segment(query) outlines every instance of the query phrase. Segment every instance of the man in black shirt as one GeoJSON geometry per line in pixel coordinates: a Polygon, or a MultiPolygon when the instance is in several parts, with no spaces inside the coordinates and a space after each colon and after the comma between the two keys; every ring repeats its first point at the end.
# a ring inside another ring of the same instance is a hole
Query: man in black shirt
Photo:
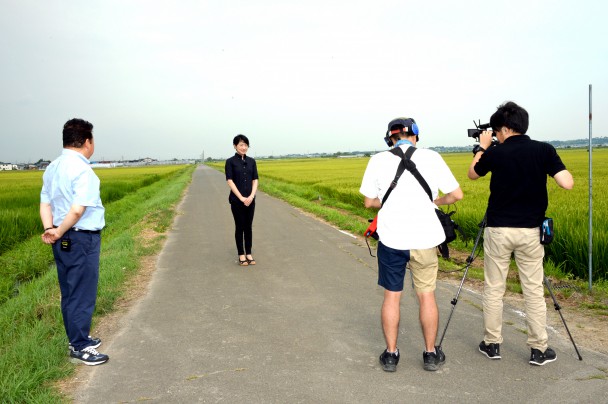
{"type": "Polygon", "coordinates": [[[559,186],[565,189],[573,189],[573,179],[558,155],[554,147],[546,143],[532,140],[525,134],[528,128],[528,112],[514,102],[507,102],[499,107],[490,120],[491,131],[484,131],[480,137],[480,144],[473,149],[474,157],[467,176],[474,181],[492,171],[490,183],[490,194],[487,211],[487,226],[484,231],[484,278],[483,307],[485,335],[478,349],[490,359],[500,359],[503,300],[511,255],[515,256],[524,298],[527,325],[528,345],[531,349],[530,365],[542,365],[556,360],[556,353],[549,347],[546,329],[546,303],[544,299],[543,272],[544,247],[540,242],[540,230],[548,204],[547,187],[547,175],[551,176],[559,186]],[[491,148],[493,133],[500,143],[491,148]]]}

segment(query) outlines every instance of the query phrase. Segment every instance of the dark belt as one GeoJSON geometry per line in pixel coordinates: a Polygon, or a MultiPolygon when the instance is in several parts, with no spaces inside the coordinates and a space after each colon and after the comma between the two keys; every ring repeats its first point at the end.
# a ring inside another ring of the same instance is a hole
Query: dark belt
{"type": "Polygon", "coordinates": [[[100,234],[101,232],[101,230],[88,230],[75,228],[71,228],[72,231],[83,233],[92,234],[100,234]]]}

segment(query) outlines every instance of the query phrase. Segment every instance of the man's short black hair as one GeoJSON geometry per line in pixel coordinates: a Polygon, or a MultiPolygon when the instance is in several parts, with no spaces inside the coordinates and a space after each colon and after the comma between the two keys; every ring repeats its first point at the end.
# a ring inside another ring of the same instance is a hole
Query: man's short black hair
{"type": "Polygon", "coordinates": [[[248,138],[245,135],[241,134],[236,135],[233,140],[233,145],[238,145],[241,141],[245,143],[249,146],[249,142],[248,138]]]}
{"type": "Polygon", "coordinates": [[[523,108],[511,101],[509,101],[499,106],[496,112],[490,117],[490,124],[493,130],[497,131],[504,127],[511,129],[515,132],[520,134],[524,134],[527,132],[529,124],[529,119],[528,112],[523,108]]]}
{"type": "Polygon", "coordinates": [[[93,132],[93,125],[89,122],[82,119],[75,118],[68,121],[64,124],[63,131],[63,147],[73,147],[78,148],[82,147],[87,139],[92,139],[93,137],[92,130],[93,132]]]}

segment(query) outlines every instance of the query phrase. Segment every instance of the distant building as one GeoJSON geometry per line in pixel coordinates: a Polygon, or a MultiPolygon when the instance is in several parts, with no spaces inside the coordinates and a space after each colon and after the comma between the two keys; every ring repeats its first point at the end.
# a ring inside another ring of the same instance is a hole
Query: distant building
{"type": "Polygon", "coordinates": [[[91,168],[113,168],[124,165],[122,163],[102,162],[93,162],[90,164],[91,168]]]}
{"type": "Polygon", "coordinates": [[[357,154],[341,155],[336,156],[339,158],[357,158],[364,157],[364,154],[362,153],[361,154],[357,154]]]}
{"type": "Polygon", "coordinates": [[[0,165],[0,171],[8,171],[17,170],[19,169],[17,165],[9,163],[8,164],[2,163],[0,165]]]}

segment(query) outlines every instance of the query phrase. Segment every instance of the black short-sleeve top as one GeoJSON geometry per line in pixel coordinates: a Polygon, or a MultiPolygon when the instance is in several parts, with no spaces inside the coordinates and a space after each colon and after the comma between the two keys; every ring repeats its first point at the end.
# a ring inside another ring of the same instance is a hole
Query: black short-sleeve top
{"type": "Polygon", "coordinates": [[[487,222],[489,227],[506,227],[533,228],[541,225],[548,205],[547,182],[547,176],[553,176],[566,168],[553,146],[547,143],[532,140],[526,135],[518,135],[507,138],[504,143],[488,149],[481,157],[474,167],[475,172],[482,177],[491,171],[490,192],[487,214],[487,222]]]}
{"type": "MultiPolygon", "coordinates": [[[[258,180],[258,175],[257,166],[255,160],[247,156],[241,156],[236,152],[234,156],[226,160],[225,167],[225,172],[226,180],[232,180],[243,197],[248,197],[252,192],[252,184],[253,180],[258,180]]],[[[238,199],[234,193],[230,190],[229,202],[238,201],[238,199]]]]}

